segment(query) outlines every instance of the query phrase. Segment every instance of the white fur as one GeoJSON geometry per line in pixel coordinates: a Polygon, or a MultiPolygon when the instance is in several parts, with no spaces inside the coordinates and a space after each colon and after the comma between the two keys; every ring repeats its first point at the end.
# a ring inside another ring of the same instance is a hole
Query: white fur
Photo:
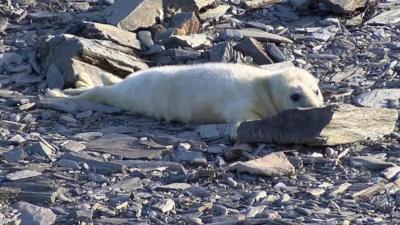
{"type": "MultiPolygon", "coordinates": [[[[270,71],[252,66],[240,64],[210,63],[206,64],[156,67],[134,73],[121,81],[109,86],[101,86],[88,89],[65,90],[66,94],[81,94],[73,97],[116,106],[129,111],[161,119],[188,122],[210,123],[229,122],[258,119],[270,116],[286,109],[301,107],[318,107],[324,105],[320,92],[317,79],[305,70],[294,67],[276,71],[270,71]],[[294,93],[300,93],[303,97],[300,102],[293,102],[289,96],[294,93]]],[[[50,95],[65,97],[53,91],[50,95]]]]}

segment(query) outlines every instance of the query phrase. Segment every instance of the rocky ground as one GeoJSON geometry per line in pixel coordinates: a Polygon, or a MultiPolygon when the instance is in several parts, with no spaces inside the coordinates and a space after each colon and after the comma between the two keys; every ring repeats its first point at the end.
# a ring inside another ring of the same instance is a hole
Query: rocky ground
{"type": "Polygon", "coordinates": [[[330,146],[259,144],[235,144],[227,139],[210,134],[219,127],[190,124],[168,123],[128,113],[112,107],[85,102],[48,99],[43,97],[46,88],[64,88],[103,84],[102,76],[118,75],[123,78],[131,72],[159,65],[206,62],[211,61],[249,63],[267,67],[299,66],[309,70],[321,80],[320,86],[327,103],[345,102],[364,107],[400,109],[400,3],[396,0],[377,1],[303,0],[282,1],[278,0],[172,0],[168,1],[156,0],[118,1],[107,0],[0,0],[0,218],[1,224],[262,224],[400,224],[400,154],[398,125],[390,135],[355,143],[330,146]]]}

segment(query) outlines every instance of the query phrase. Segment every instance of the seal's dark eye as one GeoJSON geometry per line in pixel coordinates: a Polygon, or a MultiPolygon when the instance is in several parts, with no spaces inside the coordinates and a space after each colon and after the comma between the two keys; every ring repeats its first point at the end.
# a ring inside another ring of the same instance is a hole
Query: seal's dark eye
{"type": "Polygon", "coordinates": [[[317,96],[320,94],[319,90],[316,90],[315,93],[317,96]]]}
{"type": "Polygon", "coordinates": [[[290,97],[292,101],[296,102],[300,101],[303,96],[301,94],[297,93],[293,94],[290,96],[290,97]]]}

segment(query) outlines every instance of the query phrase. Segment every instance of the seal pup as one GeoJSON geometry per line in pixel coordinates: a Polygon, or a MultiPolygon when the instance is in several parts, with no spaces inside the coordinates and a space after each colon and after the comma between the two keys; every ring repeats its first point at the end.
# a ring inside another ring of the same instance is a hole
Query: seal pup
{"type": "Polygon", "coordinates": [[[304,69],[293,67],[271,71],[257,67],[243,64],[215,63],[206,63],[204,64],[166,66],[156,67],[136,72],[121,80],[116,80],[114,84],[89,88],[58,90],[49,90],[48,95],[55,97],[66,97],[82,99],[114,106],[136,113],[169,121],[175,121],[201,123],[228,123],[249,120],[261,119],[270,116],[287,109],[302,107],[319,107],[323,105],[323,98],[316,78],[304,69]]]}

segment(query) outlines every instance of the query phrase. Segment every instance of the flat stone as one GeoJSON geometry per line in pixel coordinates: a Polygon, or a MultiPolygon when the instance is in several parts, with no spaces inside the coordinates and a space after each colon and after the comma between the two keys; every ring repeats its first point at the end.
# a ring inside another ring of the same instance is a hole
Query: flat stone
{"type": "Polygon", "coordinates": [[[400,172],[400,166],[391,166],[393,167],[389,167],[385,169],[381,172],[382,176],[389,180],[391,180],[398,176],[398,175],[400,172]]]}
{"type": "Polygon", "coordinates": [[[322,2],[327,6],[330,11],[337,13],[349,13],[353,12],[358,9],[365,7],[367,0],[323,0],[322,2]]]}
{"type": "Polygon", "coordinates": [[[170,183],[172,184],[163,185],[156,188],[156,190],[165,191],[171,191],[171,190],[175,191],[179,191],[184,190],[190,187],[191,187],[191,185],[187,183],[170,183]]]}
{"type": "Polygon", "coordinates": [[[256,9],[270,6],[280,2],[282,0],[245,0],[244,3],[244,5],[248,8],[252,9],[256,9]]]}
{"type": "Polygon", "coordinates": [[[136,177],[128,177],[114,184],[109,188],[111,188],[115,191],[119,191],[127,193],[132,192],[138,189],[143,187],[143,185],[140,178],[136,177]]]}
{"type": "Polygon", "coordinates": [[[203,7],[208,6],[214,3],[216,1],[214,0],[168,0],[164,2],[165,6],[164,4],[165,9],[172,9],[179,10],[182,12],[196,12],[203,8],[203,7]]]}
{"type": "Polygon", "coordinates": [[[212,38],[208,35],[204,34],[194,34],[190,35],[173,35],[169,40],[183,47],[199,48],[206,47],[210,47],[211,45],[212,38]]]}
{"type": "Polygon", "coordinates": [[[19,171],[7,174],[6,177],[7,179],[13,181],[28,178],[37,176],[41,175],[41,173],[37,171],[33,170],[23,170],[19,171]]]}
{"type": "Polygon", "coordinates": [[[280,43],[293,43],[293,41],[285,37],[283,37],[279,35],[273,34],[265,31],[261,31],[250,29],[238,29],[234,31],[238,31],[244,37],[250,37],[254,38],[259,41],[266,41],[280,43]]]}
{"type": "Polygon", "coordinates": [[[261,43],[260,43],[256,40],[255,39],[246,37],[242,39],[242,41],[233,47],[244,54],[252,57],[254,62],[259,65],[268,64],[269,64],[273,63],[272,59],[269,56],[262,48],[261,43]]]}
{"type": "Polygon", "coordinates": [[[29,203],[20,201],[12,205],[14,208],[18,210],[21,214],[20,216],[21,220],[21,225],[50,225],[54,224],[56,220],[56,216],[51,209],[34,205],[29,203]]]}
{"type": "Polygon", "coordinates": [[[171,199],[167,199],[159,202],[154,205],[153,204],[153,209],[154,208],[165,214],[175,209],[175,202],[171,199]]]}
{"type": "Polygon", "coordinates": [[[61,145],[61,146],[64,151],[68,151],[77,152],[84,150],[86,147],[85,145],[79,142],[71,140],[70,140],[66,142],[61,145]]]}
{"type": "Polygon", "coordinates": [[[39,142],[32,145],[27,148],[27,152],[31,153],[32,154],[37,154],[45,157],[50,158],[54,157],[54,151],[55,149],[51,146],[48,145],[44,143],[39,141],[39,142]]]}
{"type": "Polygon", "coordinates": [[[74,170],[80,170],[81,168],[77,162],[72,160],[65,159],[61,159],[57,161],[56,160],[55,164],[61,167],[65,167],[70,168],[74,170]]]}
{"type": "Polygon", "coordinates": [[[233,57],[234,53],[234,50],[232,45],[228,42],[221,42],[217,44],[214,44],[210,50],[209,55],[209,60],[212,62],[224,62],[226,63],[231,61],[233,57]]]}
{"type": "MultiPolygon", "coordinates": [[[[77,85],[80,87],[87,87],[102,85],[105,78],[111,79],[116,76],[123,77],[137,70],[149,68],[147,65],[135,56],[130,47],[126,47],[108,40],[89,39],[68,34],[61,34],[53,37],[43,42],[38,51],[40,54],[39,60],[44,73],[48,73],[50,68],[57,68],[59,72],[51,74],[62,74],[63,81],[65,86],[70,87],[77,85]],[[106,71],[112,71],[113,75],[108,72],[106,71]],[[58,54],[63,51],[65,54],[58,54]],[[86,62],[90,59],[90,63],[86,62]]],[[[56,82],[57,86],[62,86],[56,82]]],[[[112,36],[116,38],[117,34],[112,36]]]]}
{"type": "Polygon", "coordinates": [[[366,24],[377,25],[385,25],[396,24],[400,22],[400,8],[393,8],[378,15],[367,21],[366,24]]]}
{"type": "Polygon", "coordinates": [[[355,157],[350,157],[349,160],[351,165],[357,167],[364,168],[372,170],[381,170],[394,166],[394,164],[389,162],[384,161],[380,159],[375,158],[370,156],[357,156],[355,157]]]}
{"type": "Polygon", "coordinates": [[[17,162],[22,159],[25,155],[25,153],[23,149],[21,148],[15,148],[11,150],[2,154],[2,155],[6,161],[11,162],[17,162]]]}
{"type": "Polygon", "coordinates": [[[26,142],[25,137],[24,139],[21,135],[17,134],[7,140],[7,143],[12,144],[21,144],[25,142],[26,142]]]}
{"type": "Polygon", "coordinates": [[[327,193],[327,197],[330,198],[335,198],[339,196],[339,195],[343,193],[351,186],[352,186],[352,184],[347,182],[346,182],[344,183],[343,183],[339,185],[334,187],[328,191],[325,193],[327,193]]]}
{"type": "Polygon", "coordinates": [[[164,154],[170,151],[170,149],[164,146],[158,146],[152,147],[143,145],[138,138],[126,135],[120,134],[107,134],[93,141],[89,142],[86,146],[88,151],[93,151],[112,154],[113,155],[121,156],[127,159],[155,159],[160,158],[164,154]]]}
{"type": "Polygon", "coordinates": [[[230,8],[232,6],[228,5],[220,5],[215,8],[211,9],[209,9],[205,12],[200,14],[199,16],[201,20],[219,19],[219,17],[223,16],[230,8]]]}
{"type": "Polygon", "coordinates": [[[155,24],[158,18],[162,18],[163,10],[163,0],[133,0],[131,1],[117,1],[110,7],[106,8],[107,18],[107,23],[118,27],[125,30],[133,31],[139,28],[144,28],[149,27],[155,24]]]}
{"type": "Polygon", "coordinates": [[[281,176],[293,174],[295,170],[293,166],[282,151],[277,153],[272,153],[258,159],[252,160],[245,162],[239,162],[231,164],[229,167],[230,170],[235,170],[239,172],[246,172],[254,175],[277,176],[281,176]]]}
{"type": "Polygon", "coordinates": [[[97,171],[95,172],[101,174],[106,175],[110,175],[116,173],[122,173],[126,170],[125,166],[119,163],[103,161],[95,157],[89,155],[83,152],[68,152],[70,153],[66,153],[59,158],[61,159],[65,159],[74,161],[78,163],[86,163],[91,169],[97,171]]]}
{"type": "Polygon", "coordinates": [[[25,124],[11,121],[4,120],[0,120],[0,127],[5,128],[10,130],[19,131],[25,128],[26,125],[25,124]]]}
{"type": "Polygon", "coordinates": [[[280,62],[284,62],[288,60],[287,58],[277,46],[273,43],[267,43],[266,46],[266,50],[268,54],[273,60],[273,61],[278,63],[280,62]]]}
{"type": "Polygon", "coordinates": [[[130,32],[111,25],[91,22],[84,22],[84,28],[82,29],[82,33],[84,37],[88,38],[105,39],[109,40],[121,45],[133,48],[133,49],[140,50],[141,48],[140,43],[136,36],[136,33],[130,32]]]}
{"type": "Polygon", "coordinates": [[[354,103],[360,106],[374,108],[388,108],[389,106],[389,101],[394,101],[394,102],[398,101],[399,98],[400,100],[400,89],[374,89],[374,90],[362,94],[355,97],[353,100],[354,103]]]}

